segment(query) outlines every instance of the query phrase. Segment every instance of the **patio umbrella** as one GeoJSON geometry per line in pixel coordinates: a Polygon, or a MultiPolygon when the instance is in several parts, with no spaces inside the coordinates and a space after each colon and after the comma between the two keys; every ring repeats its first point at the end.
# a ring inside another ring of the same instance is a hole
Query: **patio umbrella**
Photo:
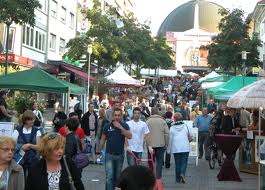
{"type": "Polygon", "coordinates": [[[243,88],[234,94],[228,101],[227,105],[228,107],[237,108],[243,108],[241,107],[248,108],[256,108],[265,107],[265,79],[264,79],[257,81],[243,88]]]}

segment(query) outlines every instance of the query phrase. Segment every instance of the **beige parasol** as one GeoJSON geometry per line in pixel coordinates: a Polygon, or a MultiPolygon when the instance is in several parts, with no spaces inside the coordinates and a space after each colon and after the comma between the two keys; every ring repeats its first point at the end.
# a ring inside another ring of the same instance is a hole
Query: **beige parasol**
{"type": "Polygon", "coordinates": [[[228,101],[227,106],[233,108],[258,108],[262,107],[265,108],[265,79],[261,79],[263,80],[259,80],[243,88],[234,94],[228,101]]]}

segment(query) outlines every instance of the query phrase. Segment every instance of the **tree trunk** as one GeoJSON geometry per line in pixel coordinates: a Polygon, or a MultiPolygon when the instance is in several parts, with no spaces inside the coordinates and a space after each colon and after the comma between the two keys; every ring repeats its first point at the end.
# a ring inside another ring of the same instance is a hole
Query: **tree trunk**
{"type": "Polygon", "coordinates": [[[5,25],[7,26],[6,31],[6,45],[5,43],[6,47],[6,53],[5,68],[5,75],[7,75],[8,63],[8,46],[9,36],[10,24],[5,25]]]}

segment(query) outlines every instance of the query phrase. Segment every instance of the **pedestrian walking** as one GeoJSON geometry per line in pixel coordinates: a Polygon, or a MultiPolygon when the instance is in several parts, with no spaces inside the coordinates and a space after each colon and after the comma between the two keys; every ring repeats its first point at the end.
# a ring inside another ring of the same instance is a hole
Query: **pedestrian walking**
{"type": "Polygon", "coordinates": [[[115,188],[123,166],[124,158],[124,152],[125,138],[130,139],[132,138],[132,134],[129,130],[129,126],[126,123],[122,122],[122,110],[116,107],[113,111],[113,117],[112,115],[113,120],[112,122],[104,126],[104,127],[100,142],[98,149],[96,153],[97,154],[97,158],[100,159],[100,155],[102,148],[106,140],[105,168],[106,178],[106,190],[114,190],[115,188]]]}
{"type": "Polygon", "coordinates": [[[205,151],[205,159],[208,160],[209,158],[208,151],[207,153],[208,145],[208,133],[212,118],[208,113],[207,108],[203,108],[202,113],[202,115],[198,115],[194,122],[194,126],[198,128],[199,138],[198,136],[199,144],[199,159],[201,159],[203,155],[203,148],[205,151]]]}
{"type": "Polygon", "coordinates": [[[19,165],[12,159],[14,154],[16,145],[16,141],[13,138],[4,136],[0,136],[0,189],[3,190],[24,190],[24,174],[22,166],[19,165]]]}
{"type": "Polygon", "coordinates": [[[67,116],[64,112],[63,110],[64,110],[63,106],[59,105],[57,109],[57,113],[54,116],[53,121],[54,127],[54,131],[57,132],[61,129],[60,128],[64,126],[64,122],[67,118],[67,116]]]}
{"type": "Polygon", "coordinates": [[[42,158],[35,164],[30,168],[29,175],[27,179],[26,184],[25,190],[70,190],[74,189],[70,186],[74,186],[78,190],[85,190],[84,186],[81,180],[81,175],[79,169],[77,169],[71,158],[64,157],[65,143],[65,138],[58,133],[53,132],[44,136],[41,140],[39,146],[39,151],[42,158]],[[70,177],[73,181],[73,184],[70,183],[70,177]]]}
{"type": "Polygon", "coordinates": [[[176,182],[186,183],[186,181],[185,177],[190,149],[189,137],[189,130],[187,126],[183,121],[182,123],[182,117],[181,113],[175,113],[174,116],[174,121],[171,125],[170,132],[169,140],[169,144],[167,149],[167,153],[170,154],[170,153],[174,155],[175,163],[175,178],[176,182]]]}
{"type": "Polygon", "coordinates": [[[144,142],[146,138],[150,131],[146,123],[140,120],[141,109],[139,107],[135,107],[133,111],[133,120],[127,122],[128,125],[132,134],[132,138],[128,140],[127,141],[127,161],[129,166],[134,165],[135,165],[135,160],[133,156],[131,155],[134,154],[137,158],[141,159],[142,157],[144,142]]]}
{"type": "Polygon", "coordinates": [[[97,131],[98,125],[98,117],[95,111],[94,110],[94,105],[93,103],[89,103],[89,108],[88,112],[84,114],[81,120],[81,127],[84,131],[88,141],[90,141],[91,147],[92,145],[91,149],[90,160],[92,163],[96,163],[96,157],[95,152],[96,152],[95,148],[97,131]]]}
{"type": "Polygon", "coordinates": [[[166,148],[168,144],[169,132],[168,125],[160,114],[159,112],[159,108],[155,107],[154,107],[151,112],[151,116],[147,119],[146,123],[150,131],[150,133],[147,138],[147,140],[146,140],[149,152],[148,153],[150,158],[150,154],[154,154],[155,163],[156,167],[156,175],[157,179],[161,179],[162,175],[162,168],[164,159],[163,159],[166,148]]]}

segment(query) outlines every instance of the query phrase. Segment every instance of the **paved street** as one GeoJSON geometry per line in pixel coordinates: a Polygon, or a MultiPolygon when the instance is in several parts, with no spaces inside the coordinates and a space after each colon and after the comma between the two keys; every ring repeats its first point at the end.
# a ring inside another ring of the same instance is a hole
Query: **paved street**
{"type": "MultiPolygon", "coordinates": [[[[258,176],[244,173],[240,173],[240,176],[243,182],[219,182],[216,177],[219,171],[219,166],[214,170],[210,170],[206,161],[200,160],[198,168],[192,163],[189,164],[187,171],[187,184],[176,184],[174,181],[174,168],[166,169],[163,170],[163,181],[165,190],[181,189],[186,190],[246,190],[258,190],[258,176]]],[[[105,178],[104,170],[104,166],[91,165],[83,171],[83,181],[87,190],[104,190],[104,176],[105,178]]]]}

